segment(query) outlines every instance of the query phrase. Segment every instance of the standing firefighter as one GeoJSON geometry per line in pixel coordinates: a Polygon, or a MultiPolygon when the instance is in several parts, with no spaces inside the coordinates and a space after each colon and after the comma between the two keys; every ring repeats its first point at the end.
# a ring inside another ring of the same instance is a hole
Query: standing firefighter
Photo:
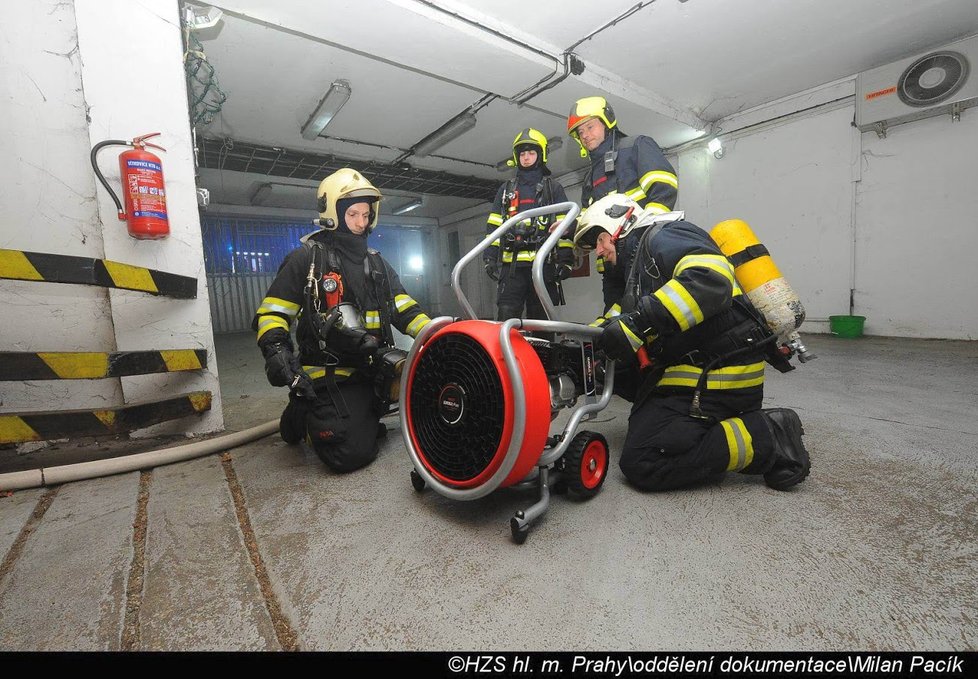
{"type": "Polygon", "coordinates": [[[290,445],[306,438],[322,461],[337,472],[349,472],[367,465],[378,456],[378,439],[387,431],[378,421],[397,397],[396,387],[405,354],[394,347],[391,325],[413,337],[430,321],[416,301],[405,292],[395,272],[379,253],[367,247],[368,234],[377,224],[381,193],[360,173],[344,167],[323,180],[318,188],[319,225],[323,228],[302,238],[303,245],[287,255],[252,321],[265,361],[265,373],[272,386],[290,386],[289,402],[280,419],[280,434],[290,445]],[[296,319],[297,356],[288,329],[296,319]]]}
{"type": "MultiPolygon", "coordinates": [[[[550,230],[565,214],[543,216],[524,221],[516,225],[501,238],[493,242],[484,254],[485,271],[492,279],[498,281],[497,320],[522,317],[525,303],[527,318],[547,318],[533,288],[531,276],[531,268],[540,246],[549,235],[550,230]]],[[[530,128],[519,133],[513,143],[513,157],[509,164],[516,166],[516,177],[503,184],[498,191],[487,224],[487,232],[491,233],[513,215],[529,209],[568,201],[563,187],[549,177],[551,172],[547,166],[547,139],[540,131],[530,128]]],[[[545,268],[545,282],[553,304],[563,304],[560,282],[570,275],[573,264],[573,245],[571,239],[561,239],[553,256],[553,264],[545,268]]]]}
{"type": "MultiPolygon", "coordinates": [[[[582,157],[589,157],[590,165],[582,186],[582,210],[610,193],[625,194],[647,212],[659,214],[674,210],[678,195],[678,181],[675,171],[653,138],[641,135],[631,138],[621,131],[615,113],[604,97],[595,96],[579,99],[573,106],[568,118],[567,131],[580,145],[582,157]]],[[[626,272],[599,254],[595,266],[601,275],[605,312],[611,310],[624,293],[626,272]]]]}
{"type": "Polygon", "coordinates": [[[661,491],[696,484],[730,471],[763,475],[768,486],[783,491],[803,481],[810,471],[809,457],[801,439],[804,430],[796,412],[785,408],[761,409],[765,359],[782,372],[792,369],[766,323],[742,291],[731,264],[707,232],[684,220],[681,212],[657,216],[641,210],[635,202],[623,196],[610,196],[594,204],[581,216],[574,243],[616,262],[619,252],[615,240],[635,238],[621,315],[607,319],[599,344],[607,356],[621,362],[623,370],[637,371],[649,355],[653,362],[645,366],[632,406],[620,467],[630,483],[644,490],[661,491]]]}

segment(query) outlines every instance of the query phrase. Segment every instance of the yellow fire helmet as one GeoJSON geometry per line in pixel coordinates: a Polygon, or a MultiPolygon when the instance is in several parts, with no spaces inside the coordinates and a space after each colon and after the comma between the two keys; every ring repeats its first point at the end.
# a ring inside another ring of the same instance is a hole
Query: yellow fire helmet
{"type": "Polygon", "coordinates": [[[547,137],[541,132],[532,128],[528,128],[521,131],[516,137],[513,142],[513,158],[506,163],[512,167],[518,166],[519,162],[518,156],[520,152],[518,147],[526,145],[533,145],[539,147],[541,151],[540,161],[543,165],[547,163],[547,137]]]}
{"type": "Polygon", "coordinates": [[[573,239],[575,246],[584,250],[590,250],[595,248],[599,236],[602,230],[618,238],[624,237],[635,225],[643,211],[638,203],[624,194],[612,193],[602,198],[591,205],[580,215],[573,239]]]}
{"type": "MultiPolygon", "coordinates": [[[[340,199],[362,197],[371,202],[379,202],[382,196],[381,192],[375,187],[359,172],[350,168],[343,168],[326,177],[320,184],[317,193],[319,215],[320,213],[319,225],[326,230],[335,230],[338,224],[337,203],[340,199]]],[[[379,211],[379,205],[373,205],[371,222],[368,227],[368,231],[372,231],[376,227],[379,211]]]]}
{"type": "Polygon", "coordinates": [[[613,110],[604,97],[597,96],[578,99],[572,107],[568,117],[567,126],[567,133],[577,141],[581,148],[581,157],[586,157],[587,151],[581,142],[576,130],[581,124],[592,118],[599,118],[609,130],[617,126],[617,120],[613,110]]]}

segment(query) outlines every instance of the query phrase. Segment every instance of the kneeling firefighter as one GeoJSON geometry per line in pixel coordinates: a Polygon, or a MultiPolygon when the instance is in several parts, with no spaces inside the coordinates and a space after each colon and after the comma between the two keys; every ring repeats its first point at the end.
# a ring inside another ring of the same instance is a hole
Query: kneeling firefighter
{"type": "Polygon", "coordinates": [[[783,491],[803,481],[810,471],[809,457],[801,439],[803,428],[797,413],[786,408],[762,409],[765,360],[784,373],[793,368],[765,321],[740,288],[731,263],[706,231],[686,221],[681,211],[658,215],[646,212],[626,196],[613,194],[592,205],[581,217],[575,236],[576,246],[593,249],[614,263],[623,248],[631,258],[621,314],[605,318],[599,344],[607,356],[621,362],[625,369],[642,372],[630,415],[620,466],[628,481],[639,488],[652,491],[668,490],[712,479],[730,471],[763,475],[768,486],[783,491]],[[619,242],[629,242],[630,247],[618,248],[619,242]]]}
{"type": "Polygon", "coordinates": [[[280,434],[290,445],[306,438],[322,461],[337,472],[349,472],[367,465],[378,456],[378,440],[387,430],[379,421],[396,399],[400,372],[406,354],[394,347],[391,325],[413,338],[430,320],[416,301],[406,293],[393,269],[378,252],[367,247],[368,234],[377,224],[381,193],[357,171],[344,167],[323,180],[318,188],[319,230],[301,238],[303,245],[287,255],[252,321],[265,361],[266,376],[272,386],[290,386],[289,402],[280,419],[280,434]],[[289,329],[295,319],[298,356],[294,351],[289,329]]]}

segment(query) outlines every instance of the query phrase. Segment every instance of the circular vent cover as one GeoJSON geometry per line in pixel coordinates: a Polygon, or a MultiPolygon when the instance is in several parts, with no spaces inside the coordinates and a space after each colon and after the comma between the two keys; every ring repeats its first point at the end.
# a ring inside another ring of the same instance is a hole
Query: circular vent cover
{"type": "Polygon", "coordinates": [[[459,333],[447,333],[432,340],[420,357],[410,387],[410,413],[419,449],[434,470],[446,478],[460,482],[470,481],[484,472],[496,454],[503,434],[505,406],[502,384],[495,363],[483,346],[470,336],[459,333]]]}
{"type": "Polygon", "coordinates": [[[969,65],[967,60],[961,53],[950,51],[942,51],[925,55],[909,66],[900,77],[897,90],[900,98],[905,104],[915,107],[923,107],[939,103],[951,97],[965,84],[969,73],[969,65]]]}

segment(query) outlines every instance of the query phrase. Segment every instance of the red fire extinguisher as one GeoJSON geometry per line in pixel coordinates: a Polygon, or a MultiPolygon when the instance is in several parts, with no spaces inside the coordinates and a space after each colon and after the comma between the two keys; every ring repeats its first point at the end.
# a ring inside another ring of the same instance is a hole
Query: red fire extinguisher
{"type": "Polygon", "coordinates": [[[146,146],[165,151],[163,147],[144,141],[161,133],[151,133],[134,138],[131,142],[120,140],[107,140],[96,144],[91,153],[91,162],[98,179],[110,194],[118,210],[118,219],[127,221],[129,235],[137,239],[163,239],[170,233],[166,207],[164,180],[160,157],[146,150],[146,146]],[[97,153],[106,146],[128,146],[133,148],[119,155],[120,174],[125,200],[125,209],[99,169],[96,160],[97,153]]]}

